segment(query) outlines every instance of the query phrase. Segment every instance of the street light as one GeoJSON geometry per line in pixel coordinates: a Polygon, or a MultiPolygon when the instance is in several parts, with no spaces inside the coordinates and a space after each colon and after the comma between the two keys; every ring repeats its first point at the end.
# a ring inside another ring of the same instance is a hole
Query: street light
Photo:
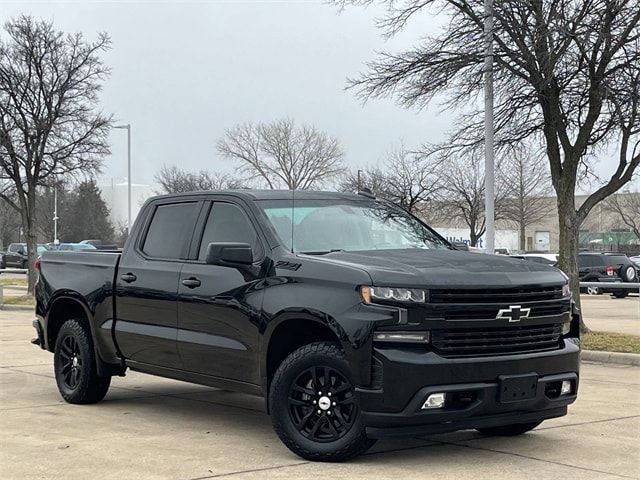
{"type": "Polygon", "coordinates": [[[54,225],[54,245],[58,245],[59,244],[58,235],[58,219],[59,221],[58,212],[57,190],[57,187],[54,187],[54,215],[53,219],[54,225]]]}
{"type": "Polygon", "coordinates": [[[127,234],[129,234],[131,227],[131,127],[130,123],[125,125],[115,126],[112,128],[121,129],[127,129],[127,152],[128,166],[127,164],[128,171],[127,178],[128,200],[128,206],[127,229],[127,234]]]}

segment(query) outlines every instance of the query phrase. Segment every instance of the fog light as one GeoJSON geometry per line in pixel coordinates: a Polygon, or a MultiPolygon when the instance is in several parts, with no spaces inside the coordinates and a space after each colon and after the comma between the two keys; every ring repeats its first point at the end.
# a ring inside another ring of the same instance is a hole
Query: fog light
{"type": "Polygon", "coordinates": [[[569,334],[571,329],[571,323],[569,322],[565,322],[562,327],[562,334],[565,335],[569,334]]]}
{"type": "Polygon", "coordinates": [[[571,393],[572,391],[572,382],[569,380],[563,380],[561,386],[561,390],[560,395],[567,395],[571,393]]]}
{"type": "Polygon", "coordinates": [[[421,408],[424,409],[432,409],[443,408],[445,403],[446,395],[445,393],[433,393],[428,396],[425,401],[421,408]]]}

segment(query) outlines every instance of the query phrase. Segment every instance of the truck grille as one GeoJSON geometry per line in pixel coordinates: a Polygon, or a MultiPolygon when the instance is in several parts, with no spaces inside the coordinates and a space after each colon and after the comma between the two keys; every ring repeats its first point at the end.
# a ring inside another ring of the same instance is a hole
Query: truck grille
{"type": "MultiPolygon", "coordinates": [[[[507,304],[496,305],[496,306],[487,305],[471,306],[467,305],[449,306],[441,311],[435,309],[430,316],[435,317],[441,316],[448,320],[486,320],[495,319],[500,308],[504,308],[510,306],[507,304]]],[[[529,316],[531,317],[554,316],[566,314],[570,311],[570,303],[567,299],[566,301],[549,303],[533,304],[522,302],[520,305],[531,308],[529,316]]]]}
{"type": "Polygon", "coordinates": [[[458,290],[446,290],[442,289],[430,290],[430,302],[435,304],[440,303],[446,304],[455,303],[473,303],[480,304],[485,303],[500,304],[504,303],[508,304],[554,300],[562,299],[562,286],[554,286],[550,287],[534,287],[512,288],[488,289],[458,290]]]}
{"type": "Polygon", "coordinates": [[[431,342],[434,349],[443,356],[469,356],[511,354],[535,352],[559,349],[562,330],[562,324],[549,324],[523,327],[523,326],[503,328],[485,328],[438,330],[432,331],[432,338],[431,342]]]}

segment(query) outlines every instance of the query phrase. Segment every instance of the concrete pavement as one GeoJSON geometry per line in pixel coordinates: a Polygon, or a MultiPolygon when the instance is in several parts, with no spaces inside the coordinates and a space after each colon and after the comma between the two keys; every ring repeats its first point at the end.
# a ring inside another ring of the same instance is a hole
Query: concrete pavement
{"type": "Polygon", "coordinates": [[[640,368],[584,364],[579,399],[571,408],[568,416],[546,422],[532,433],[516,438],[485,438],[472,431],[443,435],[379,442],[369,454],[344,464],[316,464],[302,460],[288,451],[276,437],[258,398],[135,373],[115,379],[105,400],[98,405],[76,406],[64,403],[57,392],[52,372],[52,355],[30,345],[32,312],[0,312],[0,479],[181,479],[188,480],[222,478],[373,479],[495,479],[546,478],[613,479],[640,478],[640,368]]]}
{"type": "Polygon", "coordinates": [[[581,295],[582,310],[585,323],[591,330],[640,335],[640,297],[636,296],[632,296],[622,299],[616,299],[609,295],[599,295],[595,296],[585,295],[581,295]]]}

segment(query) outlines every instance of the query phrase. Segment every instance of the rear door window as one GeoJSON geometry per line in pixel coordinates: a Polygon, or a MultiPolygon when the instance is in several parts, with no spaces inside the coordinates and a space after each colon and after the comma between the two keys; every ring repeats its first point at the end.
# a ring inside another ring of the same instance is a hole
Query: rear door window
{"type": "Polygon", "coordinates": [[[157,205],[149,226],[147,230],[142,248],[143,253],[151,257],[162,259],[182,259],[186,258],[189,243],[193,232],[199,204],[195,202],[184,202],[171,204],[157,205]]]}

